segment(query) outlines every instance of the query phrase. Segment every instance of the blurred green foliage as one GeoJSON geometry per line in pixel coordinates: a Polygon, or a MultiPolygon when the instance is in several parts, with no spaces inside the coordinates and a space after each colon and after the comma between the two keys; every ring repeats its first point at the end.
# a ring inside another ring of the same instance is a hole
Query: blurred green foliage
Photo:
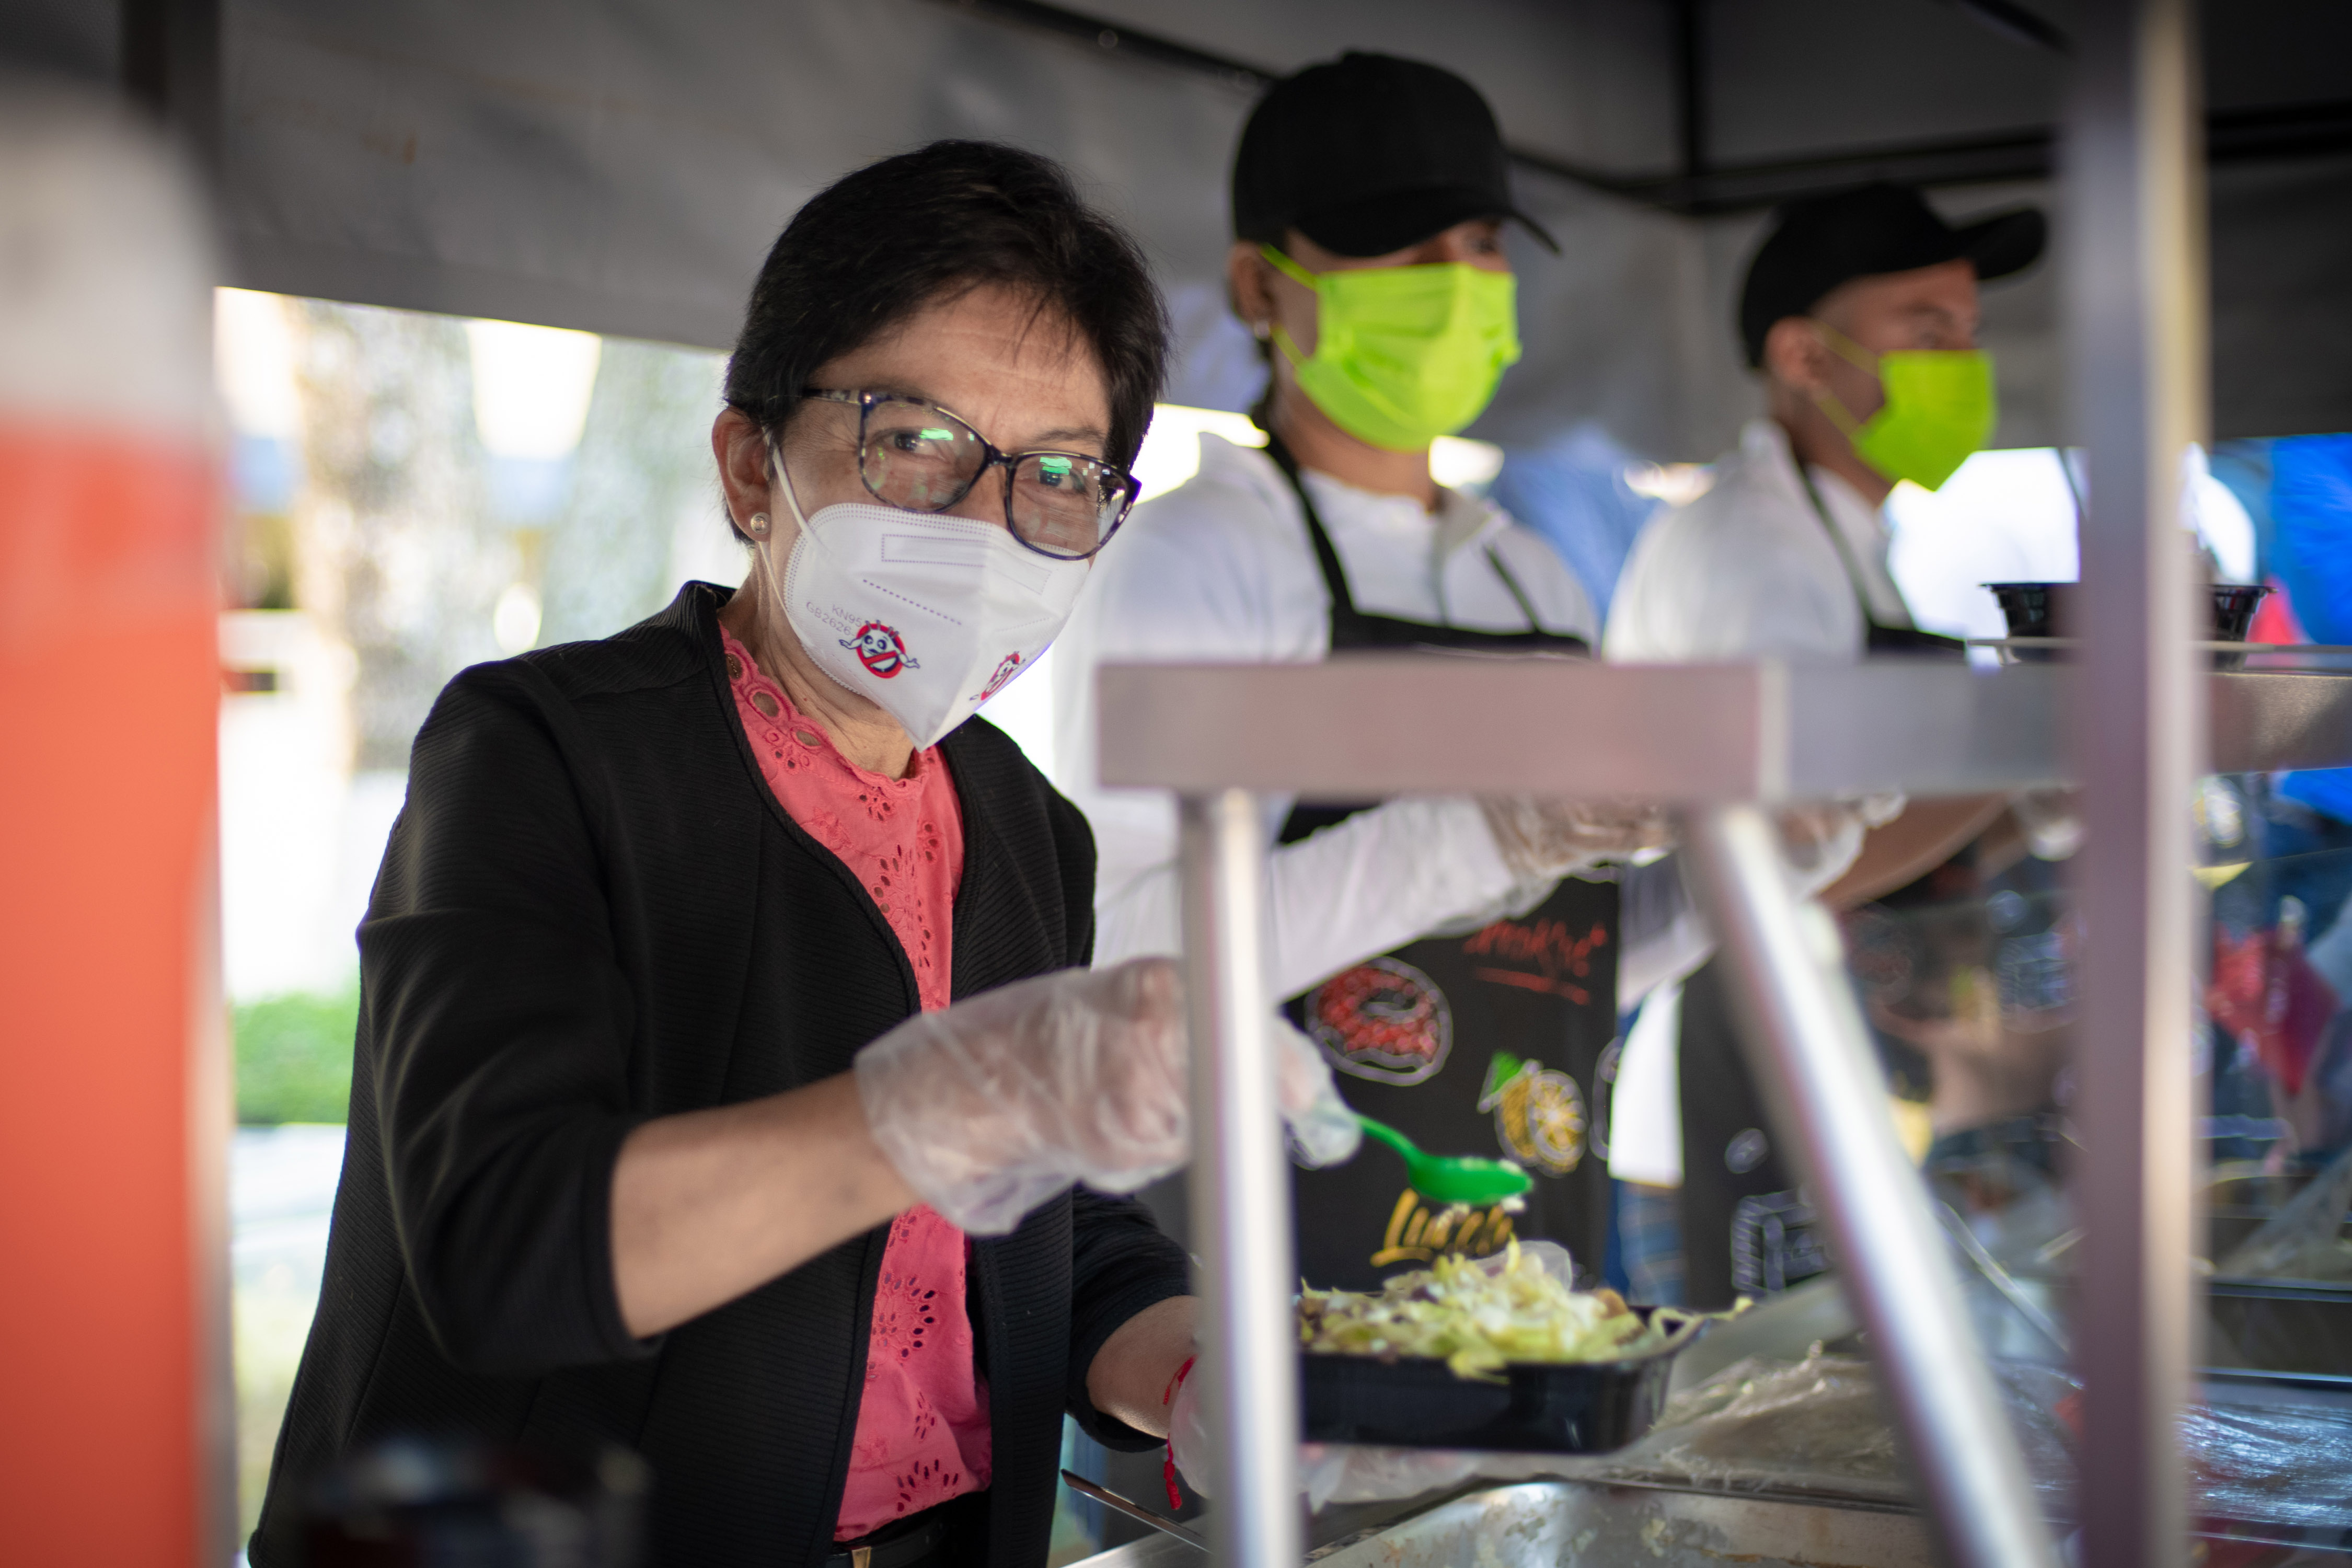
{"type": "Polygon", "coordinates": [[[294,1121],[341,1123],[347,1120],[358,1002],[357,982],[339,994],[290,994],[234,1007],[232,1015],[238,1122],[249,1125],[294,1121]]]}

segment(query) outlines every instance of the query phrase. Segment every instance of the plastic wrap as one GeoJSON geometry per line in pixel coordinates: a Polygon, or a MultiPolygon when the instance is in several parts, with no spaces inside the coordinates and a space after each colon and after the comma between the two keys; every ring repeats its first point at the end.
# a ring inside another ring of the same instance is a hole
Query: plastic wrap
{"type": "Polygon", "coordinates": [[[2305,1406],[2200,1406],[2193,1407],[2183,1416],[2183,1438],[2192,1467],[2192,1507],[2206,1519],[2281,1527],[2352,1531],[2352,1410],[2305,1406]]]}
{"type": "MultiPolygon", "coordinates": [[[[1881,1409],[1871,1367],[1864,1359],[1816,1352],[1799,1363],[1748,1358],[1674,1398],[1647,1438],[1616,1454],[1586,1458],[1330,1447],[1309,1452],[1308,1479],[1326,1489],[1316,1503],[1395,1498],[1475,1479],[1511,1482],[1545,1477],[1675,1484],[1779,1497],[1911,1504],[1917,1500],[1907,1468],[1881,1409]]],[[[2209,1528],[2347,1531],[2352,1523],[2352,1410],[2322,1405],[2194,1405],[2181,1418],[2182,1448],[2189,1468],[2191,1512],[2209,1528]]],[[[2019,1362],[1994,1365],[2003,1401],[2033,1482],[2057,1518],[2068,1512],[2075,1478],[2074,1442],[2069,1423],[2080,1385],[2060,1369],[2019,1362]]]]}
{"type": "Polygon", "coordinates": [[[1749,1357],[1675,1398],[1647,1439],[1612,1459],[1607,1468],[1619,1473],[1667,1477],[1736,1489],[1782,1488],[1885,1497],[1907,1496],[1908,1481],[1891,1432],[1881,1418],[1869,1364],[1848,1356],[1815,1354],[1794,1365],[1749,1357]]]}
{"type": "MultiPolygon", "coordinates": [[[[854,1062],[861,1100],[877,1145],[925,1202],[969,1234],[997,1235],[1012,1231],[1025,1213],[1076,1182],[1108,1192],[1129,1192],[1182,1166],[1190,1152],[1185,1024],[1178,968],[1166,959],[1142,959],[1101,971],[1066,971],[1026,980],[908,1020],[862,1049],[854,1062]]],[[[1332,1163],[1355,1152],[1360,1129],[1338,1098],[1323,1057],[1303,1036],[1277,1021],[1274,1025],[1282,1104],[1297,1155],[1311,1163],[1332,1163]]]]}
{"type": "MultiPolygon", "coordinates": [[[[1603,1468],[1619,1476],[1675,1480],[1727,1489],[1901,1501],[1913,1496],[1909,1469],[1883,1412],[1873,1370],[1864,1359],[1817,1351],[1796,1363],[1750,1357],[1676,1396],[1647,1439],[1611,1459],[1603,1468]]],[[[2027,1363],[2000,1363],[1995,1370],[2006,1413],[2038,1485],[2059,1493],[2071,1488],[2074,1468],[2069,1441],[2056,1411],[2075,1385],[2057,1370],[2027,1363]]]]}

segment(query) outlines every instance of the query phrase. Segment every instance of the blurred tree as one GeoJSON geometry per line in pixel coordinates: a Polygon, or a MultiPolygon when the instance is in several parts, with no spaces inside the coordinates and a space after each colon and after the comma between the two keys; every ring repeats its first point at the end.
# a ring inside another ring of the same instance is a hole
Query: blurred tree
{"type": "Polygon", "coordinates": [[[724,356],[638,342],[606,340],[582,443],[574,458],[569,499],[549,531],[543,564],[541,645],[610,636],[663,607],[673,588],[672,560],[675,528],[698,525],[723,531],[709,430],[721,405],[719,388],[724,356]]]}
{"type": "Polygon", "coordinates": [[[472,407],[468,352],[461,323],[452,318],[305,300],[299,316],[299,367],[304,409],[304,474],[294,509],[299,556],[297,600],[358,656],[352,699],[358,769],[404,770],[414,736],[439,689],[459,668],[500,655],[490,630],[496,597],[516,575],[516,543],[489,518],[472,407]]]}

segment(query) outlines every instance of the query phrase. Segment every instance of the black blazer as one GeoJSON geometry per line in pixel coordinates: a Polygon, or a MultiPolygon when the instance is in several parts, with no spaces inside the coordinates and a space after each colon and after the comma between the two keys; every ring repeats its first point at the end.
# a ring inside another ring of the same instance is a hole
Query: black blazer
{"type": "MultiPolygon", "coordinates": [[[[453,1432],[558,1452],[614,1443],[641,1453],[653,1469],[652,1562],[703,1567],[813,1563],[830,1552],[856,1415],[885,1226],[650,1342],[632,1338],[618,1311],[609,1252],[608,1194],[619,1143],[646,1119],[772,1094],[846,1070],[856,1049],[918,1009],[917,982],[901,947],[856,876],[783,814],[757,770],[725,679],[716,616],[728,591],[695,584],[656,617],[605,641],[562,647],[464,671],[445,690],[415,743],[408,794],[359,933],[362,992],[347,1145],[318,1311],[282,1429],[251,1561],[264,1568],[295,1563],[304,1483],[343,1452],[391,1434],[453,1432]]],[[[1142,1308],[1187,1289],[1186,1260],[1138,1205],[1079,1191],[1042,1206],[1009,1237],[976,1242],[969,1300],[991,1401],[993,1478],[971,1561],[1025,1565],[1045,1561],[1064,1410],[1111,1447],[1143,1448],[1150,1440],[1089,1405],[1084,1373],[1108,1335],[1142,1308]]],[[[1090,959],[1094,854],[1087,826],[1001,731],[975,719],[941,742],[961,805],[966,858],[953,921],[952,992],[959,997],[1090,959]]]]}

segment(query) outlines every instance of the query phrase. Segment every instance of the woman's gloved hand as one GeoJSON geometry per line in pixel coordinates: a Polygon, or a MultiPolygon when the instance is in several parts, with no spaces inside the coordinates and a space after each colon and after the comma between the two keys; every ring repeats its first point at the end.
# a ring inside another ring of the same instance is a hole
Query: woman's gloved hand
{"type": "Polygon", "coordinates": [[[1521,879],[1556,879],[1607,862],[1626,862],[1662,852],[1675,844],[1671,822],[1664,809],[1654,805],[1513,796],[1481,798],[1479,805],[1507,866],[1521,879]]]}
{"type": "MultiPolygon", "coordinates": [[[[1328,1503],[1396,1500],[1456,1486],[1476,1472],[1479,1455],[1470,1452],[1307,1443],[1299,1448],[1299,1484],[1311,1510],[1319,1510],[1328,1503]]],[[[1202,1396],[1207,1383],[1197,1359],[1180,1378],[1171,1414],[1168,1458],[1172,1468],[1201,1497],[1212,1496],[1212,1440],[1202,1396]]],[[[1171,1507],[1181,1502],[1171,1485],[1171,1507]]]]}
{"type": "Polygon", "coordinates": [[[1812,898],[1838,881],[1860,858],[1868,831],[1892,822],[1900,816],[1908,801],[1900,792],[1889,792],[1844,800],[1785,807],[1775,816],[1784,860],[1800,898],[1812,898]]]}
{"type": "Polygon", "coordinates": [[[2079,792],[2065,787],[2021,791],[2011,798],[2011,805],[2032,855],[2047,862],[2067,859],[2079,850],[2085,836],[2079,792]]]}
{"type": "MultiPolygon", "coordinates": [[[[1026,980],[908,1020],[860,1050],[854,1065],[862,1104],[877,1142],[897,1170],[932,1208],[970,1234],[996,1235],[1012,1231],[1024,1214],[1076,1181],[1108,1192],[1129,1192],[1181,1166],[1189,1156],[1188,1058],[1181,973],[1173,961],[1154,957],[1097,971],[1068,970],[1026,980]]],[[[1297,1152],[1324,1163],[1353,1152],[1356,1124],[1339,1103],[1322,1054],[1294,1029],[1276,1029],[1280,1100],[1297,1152]]]]}

